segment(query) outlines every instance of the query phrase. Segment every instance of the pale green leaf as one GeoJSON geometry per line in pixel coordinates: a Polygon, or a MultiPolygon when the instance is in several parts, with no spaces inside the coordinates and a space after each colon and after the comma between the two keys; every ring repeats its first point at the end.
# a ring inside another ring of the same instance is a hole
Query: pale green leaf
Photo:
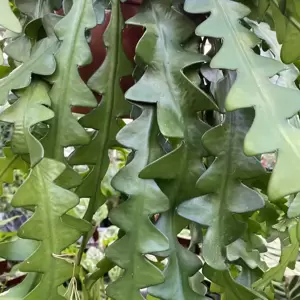
{"type": "Polygon", "coordinates": [[[61,5],[61,1],[59,0],[25,0],[27,1],[21,0],[15,0],[15,3],[18,9],[25,14],[29,16],[33,19],[43,18],[46,14],[53,13],[55,9],[56,10],[59,9],[61,5]]]}
{"type": "MultiPolygon", "coordinates": [[[[22,31],[22,27],[19,21],[12,11],[10,6],[10,2],[7,0],[2,0],[0,3],[0,26],[1,26],[9,30],[14,32],[19,33],[22,31]]],[[[3,54],[1,48],[0,50],[0,65],[4,64],[3,63],[3,54]]]]}
{"type": "Polygon", "coordinates": [[[47,84],[40,81],[33,81],[29,87],[19,92],[20,99],[1,113],[0,116],[0,120],[14,124],[14,129],[11,144],[12,150],[18,154],[25,154],[30,153],[31,166],[33,166],[39,162],[44,156],[44,150],[41,144],[37,141],[32,132],[32,126],[40,122],[48,120],[54,117],[54,114],[48,107],[52,104],[48,95],[49,88],[47,84]]]}
{"type": "Polygon", "coordinates": [[[275,85],[269,79],[283,69],[283,65],[275,60],[257,55],[252,49],[259,42],[256,36],[241,24],[240,20],[249,14],[250,10],[244,5],[228,0],[217,0],[207,1],[187,0],[185,4],[186,11],[192,13],[202,13],[211,12],[211,16],[197,28],[196,34],[215,37],[224,39],[222,47],[211,61],[211,68],[234,69],[238,74],[237,79],[227,98],[226,108],[231,111],[241,108],[255,107],[255,118],[253,124],[245,138],[244,148],[247,155],[255,155],[278,150],[277,162],[269,183],[268,194],[271,200],[275,200],[300,190],[299,182],[297,175],[300,171],[300,157],[299,153],[300,143],[299,133],[297,129],[290,125],[288,119],[294,116],[300,109],[300,95],[297,90],[285,88],[275,85]]]}
{"type": "MultiPolygon", "coordinates": [[[[276,36],[276,32],[272,31],[267,23],[258,23],[250,20],[246,20],[253,29],[256,35],[265,41],[268,45],[272,54],[276,60],[281,61],[280,52],[281,54],[281,47],[278,42],[276,36]]],[[[298,89],[295,83],[295,81],[299,75],[299,71],[294,64],[288,64],[290,65],[285,65],[285,69],[278,74],[278,79],[276,79],[275,83],[281,86],[291,88],[298,89]]]]}
{"type": "Polygon", "coordinates": [[[18,239],[8,242],[6,242],[0,243],[0,257],[11,261],[23,261],[29,257],[37,248],[39,244],[37,241],[22,239],[18,238],[18,239]]]}
{"type": "Polygon", "coordinates": [[[231,262],[237,261],[238,259],[242,259],[251,269],[255,269],[261,265],[261,260],[259,251],[257,249],[253,249],[249,251],[248,252],[247,245],[242,239],[239,239],[227,246],[226,253],[227,251],[227,259],[231,262]]]}
{"type": "Polygon", "coordinates": [[[288,214],[287,212],[289,218],[292,218],[300,216],[300,193],[298,193],[293,200],[289,207],[288,212],[288,214]]]}
{"type": "MultiPolygon", "coordinates": [[[[79,200],[75,194],[56,185],[53,182],[63,171],[65,167],[62,163],[47,159],[43,159],[33,168],[23,185],[19,188],[12,201],[13,206],[18,207],[35,207],[33,216],[20,228],[18,234],[21,238],[32,239],[40,242],[36,251],[27,259],[21,264],[20,269],[25,272],[37,272],[43,274],[38,284],[24,299],[29,300],[43,299],[52,300],[61,300],[66,299],[59,295],[57,290],[59,286],[72,277],[73,270],[73,266],[59,256],[63,250],[79,238],[82,232],[64,222],[62,216],[69,210],[78,204],[79,200]],[[60,199],[64,199],[63,203],[60,199]]],[[[78,229],[83,221],[77,220],[78,229]]]]}
{"type": "MultiPolygon", "coordinates": [[[[56,38],[49,39],[45,38],[37,43],[32,49],[27,50],[25,55],[27,58],[22,63],[22,64],[15,69],[7,76],[1,79],[0,80],[0,105],[3,105],[7,100],[8,95],[10,91],[27,87],[31,81],[32,73],[40,75],[51,75],[55,70],[56,65],[54,57],[54,54],[57,49],[57,42],[56,38]]],[[[12,54],[16,56],[20,59],[24,54],[24,48],[20,48],[20,47],[16,41],[15,41],[10,44],[7,50],[8,55],[12,54]]]]}

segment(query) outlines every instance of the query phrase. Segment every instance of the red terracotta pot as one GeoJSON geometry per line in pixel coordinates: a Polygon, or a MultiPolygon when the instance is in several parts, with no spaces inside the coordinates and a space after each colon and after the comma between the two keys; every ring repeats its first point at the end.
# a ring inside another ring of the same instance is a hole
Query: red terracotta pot
{"type": "MultiPolygon", "coordinates": [[[[80,75],[86,83],[96,70],[100,67],[104,60],[106,55],[106,49],[103,42],[103,35],[109,23],[111,11],[106,11],[105,15],[105,19],[104,23],[95,27],[91,32],[92,37],[91,38],[90,46],[92,54],[93,61],[90,65],[79,68],[80,75]]],[[[123,44],[124,50],[127,56],[133,61],[134,59],[136,45],[143,33],[143,28],[135,26],[126,25],[123,32],[123,44]]],[[[125,21],[135,15],[138,11],[142,0],[131,0],[121,4],[121,8],[125,21]]],[[[134,83],[132,77],[128,77],[121,80],[121,86],[124,92],[134,83]]],[[[73,107],[73,112],[85,114],[91,110],[90,108],[80,107],[73,107]]],[[[98,101],[100,101],[101,97],[96,95],[98,101]]]]}

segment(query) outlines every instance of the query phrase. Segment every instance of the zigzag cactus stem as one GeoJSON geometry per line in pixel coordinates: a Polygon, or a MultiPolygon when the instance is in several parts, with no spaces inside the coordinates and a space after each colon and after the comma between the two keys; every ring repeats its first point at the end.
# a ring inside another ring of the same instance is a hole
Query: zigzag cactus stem
{"type": "MultiPolygon", "coordinates": [[[[123,50],[122,41],[122,31],[124,27],[124,23],[119,0],[113,0],[111,3],[111,18],[108,26],[103,36],[107,52],[105,60],[99,69],[93,75],[87,85],[93,90],[102,96],[100,104],[92,111],[80,119],[79,123],[86,128],[91,128],[95,130],[91,142],[87,145],[78,148],[70,155],[69,162],[72,165],[82,165],[87,164],[91,171],[86,175],[81,185],[77,188],[76,193],[81,197],[90,198],[89,205],[84,217],[85,220],[91,222],[93,216],[97,210],[104,202],[106,198],[101,191],[101,184],[109,165],[108,150],[119,145],[116,139],[116,135],[120,129],[120,118],[130,115],[131,105],[126,101],[120,85],[121,78],[130,75],[133,70],[132,64],[126,56],[123,50]]],[[[77,258],[79,264],[89,238],[88,233],[84,238],[82,245],[77,258]]]]}
{"type": "MultiPolygon", "coordinates": [[[[157,103],[157,119],[160,131],[166,137],[178,141],[172,151],[150,164],[140,173],[140,177],[146,179],[158,179],[162,190],[168,197],[171,205],[170,209],[161,215],[156,227],[168,237],[170,244],[168,251],[158,254],[164,257],[168,257],[168,263],[164,271],[166,279],[164,283],[149,288],[149,293],[158,298],[167,300],[178,299],[204,299],[204,295],[192,289],[188,280],[201,268],[201,263],[197,256],[180,245],[177,240],[177,234],[189,223],[177,215],[176,208],[182,201],[195,197],[198,193],[195,185],[198,178],[204,171],[201,157],[206,153],[201,144],[201,136],[210,126],[199,120],[197,112],[204,110],[216,109],[216,107],[209,97],[193,83],[185,73],[185,69],[189,66],[206,62],[209,58],[185,49],[182,45],[193,34],[195,26],[189,19],[172,6],[171,1],[147,1],[138,14],[126,23],[145,27],[146,31],[136,47],[137,60],[147,66],[145,73],[140,79],[126,94],[126,99],[146,103],[157,103]]],[[[198,67],[189,74],[197,78],[198,67]]]]}
{"type": "Polygon", "coordinates": [[[141,106],[143,111],[140,117],[126,126],[118,133],[117,138],[120,144],[134,151],[134,157],[132,161],[119,171],[112,181],[113,187],[129,196],[128,199],[118,207],[113,209],[110,215],[112,222],[126,232],[126,234],[107,248],[106,255],[110,259],[125,270],[123,275],[114,282],[108,285],[107,290],[108,296],[116,300],[132,299],[133,300],[140,300],[145,298],[141,294],[140,289],[161,283],[165,280],[161,271],[146,258],[145,254],[154,253],[167,250],[169,246],[167,238],[154,226],[150,219],[154,214],[166,211],[169,207],[168,199],[161,191],[154,180],[149,179],[147,180],[141,179],[137,176],[143,168],[148,164],[152,151],[158,147],[157,142],[157,136],[158,132],[156,122],[155,107],[150,105],[146,105],[141,106]]]}
{"type": "Polygon", "coordinates": [[[246,155],[255,155],[277,151],[277,162],[269,182],[268,193],[270,200],[276,200],[290,194],[300,191],[300,184],[297,176],[300,171],[300,131],[289,123],[289,119],[295,115],[300,109],[300,94],[298,90],[278,86],[272,83],[270,78],[284,69],[283,64],[273,59],[258,55],[252,49],[260,42],[255,34],[244,27],[239,21],[250,13],[250,9],[242,4],[229,0],[206,0],[202,1],[192,0],[185,0],[185,10],[190,13],[211,13],[210,17],[196,29],[196,35],[201,36],[206,36],[224,39],[220,50],[213,58],[210,65],[214,68],[237,70],[237,79],[226,100],[226,110],[233,111],[240,108],[255,107],[255,119],[245,138],[244,147],[246,155]]]}
{"type": "Polygon", "coordinates": [[[11,143],[14,150],[23,154],[28,153],[30,158],[31,170],[25,181],[14,196],[11,205],[33,211],[32,217],[19,228],[18,235],[23,239],[39,241],[36,251],[20,265],[20,271],[38,273],[43,276],[37,276],[38,280],[36,285],[24,299],[29,300],[61,300],[66,299],[58,293],[58,287],[71,278],[73,273],[73,265],[59,257],[64,249],[76,242],[84,232],[90,230],[89,223],[65,214],[79,203],[77,195],[56,185],[53,181],[64,172],[65,167],[63,163],[50,159],[44,158],[44,150],[40,142],[32,133],[32,126],[52,118],[55,114],[48,108],[51,102],[48,94],[49,88],[44,81],[33,81],[29,87],[19,93],[20,98],[0,115],[0,120],[15,124],[11,143]],[[64,199],[63,204],[60,199],[64,199]]]}
{"type": "MultiPolygon", "coordinates": [[[[64,147],[82,145],[90,142],[90,136],[73,115],[72,116],[71,107],[80,105],[86,107],[95,107],[97,102],[92,92],[83,81],[80,77],[78,70],[78,66],[82,66],[91,62],[91,52],[85,34],[86,30],[96,26],[96,18],[93,6],[93,0],[80,0],[75,1],[69,13],[55,25],[54,31],[61,43],[59,50],[56,54],[57,66],[56,72],[52,77],[53,85],[49,93],[51,99],[52,109],[56,116],[50,122],[49,132],[43,141],[46,157],[55,159],[67,164],[64,154],[64,147]]],[[[81,183],[81,176],[68,165],[63,175],[58,178],[59,185],[68,188],[76,187],[81,183]]]]}

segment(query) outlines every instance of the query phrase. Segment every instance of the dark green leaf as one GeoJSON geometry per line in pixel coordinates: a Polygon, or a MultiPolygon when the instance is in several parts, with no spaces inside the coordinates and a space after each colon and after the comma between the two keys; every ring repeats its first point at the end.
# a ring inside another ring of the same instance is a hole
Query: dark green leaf
{"type": "Polygon", "coordinates": [[[138,119],[124,127],[119,133],[117,137],[118,141],[125,146],[134,150],[135,154],[133,160],[126,166],[120,170],[118,174],[114,177],[112,184],[118,190],[125,193],[129,196],[128,200],[112,210],[110,217],[113,223],[127,233],[122,238],[116,241],[107,249],[106,254],[108,258],[125,270],[124,275],[107,287],[107,294],[115,300],[122,300],[126,299],[137,300],[143,299],[139,289],[161,283],[165,280],[162,272],[146,259],[143,255],[167,250],[169,245],[167,239],[152,223],[149,218],[156,213],[168,210],[169,206],[168,199],[159,189],[154,180],[149,180],[139,179],[138,175],[143,168],[147,165],[149,157],[149,151],[157,146],[153,143],[156,143],[157,131],[155,123],[156,116],[153,111],[153,107],[144,105],[142,114],[138,119]]]}
{"type": "MultiPolygon", "coordinates": [[[[45,149],[46,157],[53,158],[62,162],[66,162],[64,156],[64,147],[89,143],[90,137],[83,127],[79,125],[76,119],[72,114],[71,110],[71,106],[95,107],[97,103],[93,94],[80,77],[78,70],[78,66],[83,66],[91,62],[91,53],[85,35],[86,30],[96,26],[96,18],[94,13],[92,0],[79,0],[74,3],[69,14],[56,24],[55,31],[58,39],[62,41],[60,48],[56,55],[57,65],[57,70],[52,78],[53,86],[49,93],[52,104],[52,109],[55,114],[55,118],[50,121],[50,126],[49,133],[43,141],[45,149]]],[[[60,185],[68,188],[76,186],[80,183],[81,178],[72,168],[68,167],[58,181],[60,185]]]]}
{"type": "Polygon", "coordinates": [[[193,69],[188,73],[189,77],[185,74],[185,69],[192,64],[204,62],[208,59],[202,55],[184,49],[181,44],[192,35],[195,26],[186,17],[171,6],[171,1],[147,1],[139,13],[126,23],[144,26],[146,30],[137,47],[137,55],[136,60],[147,66],[145,73],[135,85],[125,94],[129,100],[150,103],[157,102],[157,118],[159,127],[163,135],[170,138],[178,138],[176,149],[148,165],[140,174],[140,178],[159,179],[161,189],[169,199],[171,204],[171,209],[161,215],[156,227],[167,236],[171,247],[167,252],[159,253],[160,256],[168,256],[169,261],[164,271],[166,279],[164,283],[149,288],[149,293],[155,297],[168,300],[177,299],[204,299],[204,295],[199,293],[190,286],[189,279],[201,268],[201,263],[197,256],[183,248],[177,240],[177,234],[189,223],[177,215],[176,208],[181,202],[197,195],[195,184],[204,167],[200,159],[204,152],[200,138],[209,127],[198,119],[197,111],[215,108],[214,102],[188,78],[199,78],[198,69],[193,69]]]}
{"type": "Polygon", "coordinates": [[[238,284],[230,275],[229,271],[219,271],[215,270],[207,265],[203,266],[203,274],[209,279],[215,283],[222,287],[222,296],[227,300],[257,300],[262,299],[267,300],[264,297],[242,285],[238,284]]]}
{"type": "MultiPolygon", "coordinates": [[[[211,156],[216,156],[215,160],[200,178],[197,183],[198,190],[203,196],[188,201],[180,205],[178,209],[179,215],[198,223],[209,227],[207,232],[204,238],[202,251],[206,262],[215,268],[221,270],[226,269],[225,258],[226,260],[226,253],[225,248],[242,236],[246,228],[246,224],[239,218],[238,214],[256,210],[264,206],[264,201],[260,194],[244,185],[242,181],[250,178],[254,178],[263,175],[264,171],[258,160],[254,157],[246,157],[243,151],[243,145],[245,136],[253,120],[253,111],[246,109],[226,114],[224,123],[208,131],[203,137],[203,144],[211,156]]],[[[228,76],[223,79],[231,82],[228,86],[230,89],[233,78],[228,76]]]]}

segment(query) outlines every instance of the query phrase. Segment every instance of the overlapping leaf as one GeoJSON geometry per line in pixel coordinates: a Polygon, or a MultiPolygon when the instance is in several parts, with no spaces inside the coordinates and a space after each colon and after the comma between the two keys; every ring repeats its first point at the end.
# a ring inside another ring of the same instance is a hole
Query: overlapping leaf
{"type": "MultiPolygon", "coordinates": [[[[61,285],[72,276],[73,266],[63,259],[59,258],[61,251],[77,240],[81,236],[82,232],[71,226],[62,219],[62,216],[69,210],[78,204],[79,200],[75,194],[56,185],[53,182],[63,171],[65,167],[62,163],[49,159],[43,159],[32,169],[28,177],[24,183],[19,189],[13,199],[12,204],[17,207],[24,207],[33,206],[35,209],[33,216],[21,227],[18,233],[20,237],[40,241],[38,249],[21,265],[20,269],[25,272],[37,272],[43,274],[39,283],[24,299],[28,300],[39,299],[56,300],[65,298],[59,295],[57,289],[61,285]],[[60,199],[64,199],[63,203],[60,199]]],[[[76,220],[78,228],[86,228],[86,224],[81,224],[80,220],[76,220]]]]}
{"type": "Polygon", "coordinates": [[[26,276],[26,277],[21,283],[14,287],[0,294],[0,299],[9,300],[23,300],[26,296],[34,287],[36,283],[37,279],[37,275],[33,273],[31,273],[26,276]]]}
{"type": "MultiPolygon", "coordinates": [[[[77,194],[81,197],[86,197],[90,198],[90,204],[85,218],[90,219],[100,205],[104,198],[101,192],[101,183],[107,171],[109,163],[108,150],[113,147],[118,145],[115,139],[116,135],[120,128],[119,123],[119,118],[128,116],[130,113],[130,104],[126,101],[120,85],[120,78],[132,74],[132,67],[130,62],[124,53],[122,43],[122,32],[124,24],[119,0],[111,0],[112,9],[110,22],[104,35],[104,42],[107,48],[107,53],[105,61],[95,74],[91,78],[88,83],[91,89],[102,95],[102,99],[98,107],[80,119],[79,123],[86,128],[91,128],[95,130],[92,140],[88,145],[77,148],[70,158],[69,163],[73,165],[81,165],[88,164],[91,170],[77,190],[77,194]]],[[[104,16],[104,7],[102,11],[104,16]]]]}
{"type": "Polygon", "coordinates": [[[260,267],[264,267],[263,261],[262,263],[259,250],[254,248],[248,241],[248,243],[241,239],[238,239],[233,243],[227,246],[226,253],[227,251],[227,257],[229,261],[234,262],[239,260],[240,259],[244,261],[246,265],[252,269],[255,269],[260,267]]]}
{"type": "Polygon", "coordinates": [[[210,154],[217,157],[213,164],[208,169],[200,178],[197,184],[199,190],[204,196],[190,200],[179,207],[178,213],[187,218],[209,227],[204,239],[203,246],[203,254],[207,263],[217,269],[225,269],[225,247],[243,235],[246,228],[246,224],[242,222],[236,214],[253,211],[262,207],[264,203],[262,198],[258,193],[242,184],[242,180],[260,175],[263,171],[258,160],[254,158],[245,156],[242,149],[245,134],[250,126],[252,120],[251,115],[251,111],[239,111],[227,114],[224,124],[212,129],[203,136],[203,145],[208,149],[210,154]],[[204,212],[201,214],[197,213],[200,211],[204,212]]]}
{"type": "Polygon", "coordinates": [[[25,14],[29,16],[33,19],[36,19],[41,18],[47,14],[52,13],[53,13],[55,9],[59,9],[61,6],[61,0],[25,0],[27,1],[19,0],[15,0],[15,3],[18,9],[25,14]]]}
{"type": "Polygon", "coordinates": [[[300,18],[300,6],[298,1],[294,0],[286,1],[284,11],[281,10],[282,4],[280,4],[278,0],[275,0],[270,1],[270,6],[277,34],[277,38],[280,44],[282,44],[281,55],[283,62],[287,63],[291,63],[295,61],[300,58],[300,53],[299,49],[300,45],[299,41],[300,37],[300,28],[299,24],[300,18]]]}
{"type": "Polygon", "coordinates": [[[128,198],[123,204],[112,210],[110,217],[113,223],[127,233],[124,236],[109,246],[106,252],[107,257],[125,270],[124,274],[117,280],[109,285],[107,289],[108,296],[116,300],[122,300],[127,299],[136,300],[140,300],[144,299],[140,292],[140,289],[164,282],[164,277],[160,270],[156,267],[144,257],[145,254],[168,250],[168,240],[153,224],[148,218],[156,213],[168,210],[169,206],[168,200],[158,187],[154,180],[147,180],[141,179],[137,176],[143,168],[147,165],[150,157],[150,153],[157,148],[157,129],[154,111],[153,107],[144,105],[142,115],[136,120],[129,124],[120,131],[116,139],[123,145],[134,150],[134,158],[129,164],[120,170],[118,174],[114,177],[112,184],[118,190],[127,194],[128,198]]]}
{"type": "Polygon", "coordinates": [[[28,88],[21,92],[19,100],[5,111],[1,114],[1,120],[14,123],[15,129],[12,143],[16,149],[22,153],[28,152],[30,156],[31,166],[31,170],[23,185],[19,188],[12,201],[12,205],[16,207],[29,208],[35,211],[33,215],[20,229],[18,235],[22,238],[35,240],[40,242],[35,252],[21,265],[21,269],[25,272],[32,272],[41,273],[42,275],[38,284],[24,299],[28,300],[31,299],[65,299],[57,293],[57,288],[72,276],[73,267],[66,261],[57,257],[61,254],[61,251],[78,239],[82,233],[91,227],[85,222],[66,215],[67,211],[77,205],[79,200],[75,194],[56,185],[52,182],[64,171],[65,167],[62,163],[49,159],[43,158],[44,152],[41,144],[31,133],[32,126],[53,117],[53,112],[45,106],[50,106],[50,99],[48,95],[48,88],[46,84],[41,81],[34,81],[28,88]],[[60,201],[64,198],[64,202],[60,201]]]}
{"type": "MultiPolygon", "coordinates": [[[[278,42],[276,36],[276,32],[272,31],[267,23],[262,23],[264,22],[258,23],[247,19],[248,24],[252,27],[256,35],[266,42],[270,48],[272,54],[276,60],[281,61],[280,53],[281,51],[281,47],[278,42]]],[[[288,64],[290,65],[285,65],[285,69],[278,74],[278,78],[274,78],[274,82],[279,85],[285,87],[291,88],[298,89],[295,83],[295,81],[299,75],[299,71],[294,64],[288,64]]]]}
{"type": "MultiPolygon", "coordinates": [[[[137,60],[147,66],[145,73],[137,83],[126,93],[126,97],[133,101],[152,103],[157,103],[157,117],[160,130],[167,137],[173,137],[181,139],[176,149],[149,165],[141,172],[140,177],[150,179],[164,179],[160,186],[171,202],[171,209],[161,215],[157,227],[169,238],[170,248],[167,252],[159,254],[169,258],[169,262],[164,272],[166,279],[164,283],[149,288],[149,293],[158,298],[169,299],[204,299],[204,296],[199,294],[192,289],[189,283],[189,277],[193,276],[202,265],[197,256],[182,247],[177,240],[177,235],[188,223],[176,215],[176,207],[184,200],[195,197],[197,193],[195,184],[204,168],[201,161],[201,156],[204,151],[201,145],[201,136],[208,128],[197,116],[198,111],[215,107],[208,97],[184,74],[184,69],[192,64],[203,62],[208,60],[203,56],[186,50],[180,45],[193,34],[194,26],[189,19],[171,7],[171,1],[147,1],[141,12],[128,21],[129,24],[140,25],[147,29],[137,47],[137,60]]],[[[193,70],[193,74],[197,79],[197,71],[193,70]]]]}
{"type": "Polygon", "coordinates": [[[14,124],[14,129],[11,143],[11,147],[14,153],[19,154],[30,154],[30,158],[31,166],[34,167],[44,156],[44,150],[40,142],[36,140],[31,131],[32,130],[32,126],[40,122],[48,120],[54,117],[54,114],[48,107],[52,104],[48,95],[49,87],[44,83],[36,81],[33,81],[29,87],[19,93],[21,97],[21,100],[16,102],[5,110],[0,115],[0,120],[3,121],[14,124]]]}
{"type": "Polygon", "coordinates": [[[255,119],[245,139],[244,149],[247,155],[254,155],[278,150],[277,164],[271,177],[268,190],[269,197],[273,200],[300,190],[299,182],[296,177],[300,170],[300,147],[299,130],[289,124],[288,119],[297,113],[300,108],[300,95],[298,91],[274,85],[269,78],[283,69],[283,65],[272,59],[259,56],[250,49],[258,43],[257,37],[240,24],[240,19],[249,14],[250,10],[242,4],[227,0],[200,1],[187,0],[185,6],[186,12],[198,13],[211,12],[211,16],[196,29],[196,34],[224,38],[223,46],[212,60],[211,68],[237,69],[238,77],[228,96],[226,103],[226,108],[231,111],[241,108],[250,107],[255,107],[255,119]]]}
{"type": "MultiPolygon", "coordinates": [[[[253,157],[246,157],[243,151],[243,144],[245,136],[253,120],[253,111],[244,109],[230,113],[226,113],[224,123],[208,131],[203,137],[203,145],[208,151],[209,155],[217,157],[205,173],[200,178],[197,183],[200,194],[204,196],[195,198],[184,203],[178,208],[179,215],[203,225],[208,226],[208,230],[204,238],[202,250],[205,260],[208,264],[216,269],[226,269],[225,258],[226,260],[226,246],[232,243],[242,236],[246,228],[246,224],[241,220],[237,214],[256,210],[264,206],[263,198],[255,191],[242,184],[242,180],[256,177],[264,174],[264,170],[257,159],[253,157]]],[[[234,81],[234,77],[229,74],[221,81],[228,82],[223,97],[225,97],[234,81]]]]}
{"type": "MultiPolygon", "coordinates": [[[[92,93],[82,80],[78,72],[78,66],[82,66],[91,62],[91,55],[85,34],[86,30],[96,26],[96,18],[94,13],[92,0],[80,0],[75,2],[67,16],[57,23],[55,30],[58,39],[62,41],[60,48],[56,55],[57,65],[57,69],[53,77],[53,86],[49,93],[55,117],[50,123],[50,127],[49,132],[43,142],[45,149],[46,157],[52,158],[65,163],[64,152],[64,147],[78,145],[86,144],[91,140],[88,134],[71,113],[71,106],[78,106],[91,107],[96,106],[97,102],[92,93]]],[[[60,185],[66,187],[72,187],[77,186],[80,182],[80,177],[69,166],[59,180],[60,185]]]]}
{"type": "Polygon", "coordinates": [[[57,49],[57,40],[54,38],[46,38],[40,41],[31,49],[29,41],[24,40],[24,37],[20,37],[18,41],[14,41],[6,47],[5,52],[11,57],[23,63],[15,69],[7,76],[1,79],[0,80],[0,105],[3,105],[7,100],[8,95],[10,91],[27,87],[31,81],[32,73],[40,75],[50,75],[54,73],[56,67],[56,63],[54,58],[54,54],[57,49]],[[20,46],[19,41],[22,45],[20,46]]]}
{"type": "Polygon", "coordinates": [[[273,28],[275,27],[277,39],[280,44],[282,44],[282,48],[280,52],[281,57],[284,62],[288,64],[294,62],[300,58],[299,44],[300,32],[299,19],[300,21],[300,8],[298,0],[290,0],[286,1],[278,0],[262,0],[258,1],[252,0],[240,0],[238,1],[243,3],[251,8],[251,12],[249,17],[254,20],[267,22],[273,28]]]}
{"type": "MultiPolygon", "coordinates": [[[[19,21],[12,11],[11,9],[9,0],[2,0],[0,4],[0,26],[1,26],[14,32],[19,33],[22,31],[22,27],[19,21]]],[[[0,50],[0,65],[4,64],[3,63],[3,54],[1,48],[0,50]]]]}
{"type": "Polygon", "coordinates": [[[262,299],[266,300],[267,299],[254,291],[244,286],[237,283],[232,277],[228,271],[219,271],[214,269],[207,265],[203,266],[203,273],[208,279],[217,284],[222,288],[222,297],[229,300],[258,300],[262,299]]]}
{"type": "Polygon", "coordinates": [[[198,111],[206,109],[213,109],[214,105],[208,101],[193,101],[188,107],[186,99],[192,97],[192,99],[199,97],[206,98],[202,91],[185,79],[182,73],[184,68],[193,64],[200,63],[206,60],[203,56],[192,52],[187,52],[182,48],[181,43],[187,40],[191,35],[194,29],[194,24],[180,13],[172,8],[170,1],[161,1],[157,0],[146,2],[144,9],[138,14],[125,23],[139,26],[143,26],[147,29],[137,46],[136,53],[136,59],[143,62],[148,67],[142,77],[126,94],[126,98],[135,101],[150,103],[157,103],[157,117],[160,130],[165,137],[184,138],[184,119],[198,111]],[[187,96],[185,92],[189,93],[187,96]]]}
{"type": "Polygon", "coordinates": [[[258,290],[263,290],[273,281],[281,282],[283,278],[285,271],[287,267],[294,269],[296,260],[298,256],[299,250],[299,236],[300,222],[296,225],[292,225],[289,229],[289,239],[281,241],[281,254],[280,261],[278,265],[270,269],[265,273],[261,279],[254,283],[253,287],[258,290]]]}

